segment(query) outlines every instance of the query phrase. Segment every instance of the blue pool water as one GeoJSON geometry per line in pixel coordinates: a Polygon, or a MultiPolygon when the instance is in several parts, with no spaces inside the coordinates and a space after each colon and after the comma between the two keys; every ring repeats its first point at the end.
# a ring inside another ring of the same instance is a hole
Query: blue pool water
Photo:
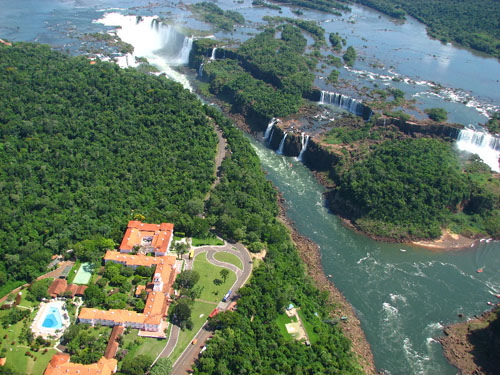
{"type": "Polygon", "coordinates": [[[55,329],[60,329],[62,326],[61,314],[58,308],[54,307],[50,307],[49,311],[47,312],[44,320],[42,324],[42,327],[46,328],[55,329]]]}

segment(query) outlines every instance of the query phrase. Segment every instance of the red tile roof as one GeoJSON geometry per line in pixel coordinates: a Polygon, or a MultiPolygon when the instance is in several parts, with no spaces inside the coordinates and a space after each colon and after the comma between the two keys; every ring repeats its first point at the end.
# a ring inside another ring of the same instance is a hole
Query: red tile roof
{"type": "Polygon", "coordinates": [[[118,339],[122,334],[124,330],[124,326],[114,326],[109,339],[107,347],[105,351],[104,357],[108,359],[114,358],[114,356],[115,356],[119,346],[118,339]]]}
{"type": "Polygon", "coordinates": [[[67,283],[66,279],[55,279],[49,287],[48,290],[48,294],[52,297],[56,297],[63,294],[66,290],[68,286],[67,283]]]}
{"type": "Polygon", "coordinates": [[[174,224],[170,223],[152,224],[143,223],[140,221],[129,221],[128,226],[120,246],[120,250],[130,251],[136,246],[142,246],[144,237],[153,237],[150,245],[156,251],[165,253],[173,235],[174,224]]]}
{"type": "Polygon", "coordinates": [[[117,365],[117,359],[108,359],[103,357],[96,363],[88,365],[79,364],[70,362],[70,355],[62,353],[60,354],[55,354],[50,361],[43,375],[77,375],[75,374],[84,375],[110,375],[116,371],[117,365]]]}
{"type": "Polygon", "coordinates": [[[87,287],[86,285],[67,284],[67,279],[56,279],[51,284],[48,289],[48,294],[54,298],[58,296],[62,296],[68,292],[70,292],[72,297],[76,296],[74,295],[82,296],[87,287]]]}

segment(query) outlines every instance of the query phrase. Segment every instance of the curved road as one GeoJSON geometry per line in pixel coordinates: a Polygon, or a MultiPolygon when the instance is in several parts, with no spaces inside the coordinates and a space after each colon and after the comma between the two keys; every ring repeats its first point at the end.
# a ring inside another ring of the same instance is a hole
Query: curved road
{"type": "MultiPolygon", "coordinates": [[[[207,252],[207,260],[214,265],[232,270],[236,275],[236,280],[231,289],[233,293],[230,299],[226,302],[220,302],[217,307],[221,311],[225,311],[233,300],[237,298],[237,292],[248,280],[252,271],[252,259],[247,249],[241,243],[234,244],[225,242],[224,246],[202,246],[194,249],[194,257],[204,252],[207,252]],[[243,266],[243,270],[232,264],[215,260],[214,255],[219,252],[227,252],[233,254],[239,258],[243,266]]],[[[198,341],[197,345],[189,345],[173,365],[173,375],[187,374],[190,369],[192,364],[198,355],[201,348],[212,333],[204,329],[204,324],[194,337],[198,341]]],[[[178,326],[172,325],[167,343],[157,359],[161,357],[168,357],[173,351],[177,343],[180,331],[178,326]]],[[[185,261],[185,269],[192,269],[193,265],[193,260],[189,260],[187,253],[184,257],[185,261]]]]}

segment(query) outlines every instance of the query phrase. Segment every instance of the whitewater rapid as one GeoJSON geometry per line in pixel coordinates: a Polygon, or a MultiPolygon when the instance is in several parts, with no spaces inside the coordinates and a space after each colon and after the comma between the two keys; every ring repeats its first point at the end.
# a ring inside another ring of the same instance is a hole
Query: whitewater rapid
{"type": "Polygon", "coordinates": [[[185,88],[192,92],[194,90],[186,76],[173,69],[172,66],[186,65],[188,62],[189,54],[192,46],[193,38],[184,35],[176,30],[174,26],[161,24],[156,16],[145,16],[141,17],[124,15],[115,12],[105,14],[95,22],[115,28],[113,31],[122,41],[132,45],[134,49],[133,53],[124,55],[117,58],[117,62],[120,67],[137,67],[139,63],[136,58],[146,58],[150,64],[154,66],[171,79],[181,84],[185,88]]]}

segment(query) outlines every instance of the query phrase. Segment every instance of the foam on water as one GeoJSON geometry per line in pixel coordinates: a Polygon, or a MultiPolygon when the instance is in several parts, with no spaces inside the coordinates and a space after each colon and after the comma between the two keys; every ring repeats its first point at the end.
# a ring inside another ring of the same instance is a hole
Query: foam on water
{"type": "Polygon", "coordinates": [[[186,64],[192,44],[192,38],[187,37],[176,31],[172,25],[166,26],[158,22],[157,17],[145,17],[127,16],[115,12],[103,14],[103,17],[95,22],[108,26],[116,27],[115,31],[117,36],[123,41],[130,44],[134,47],[134,52],[118,58],[118,62],[121,67],[137,67],[136,57],[140,57],[147,58],[148,62],[156,67],[170,78],[175,81],[182,84],[184,88],[193,91],[192,87],[186,77],[172,68],[172,66],[186,64]]]}

